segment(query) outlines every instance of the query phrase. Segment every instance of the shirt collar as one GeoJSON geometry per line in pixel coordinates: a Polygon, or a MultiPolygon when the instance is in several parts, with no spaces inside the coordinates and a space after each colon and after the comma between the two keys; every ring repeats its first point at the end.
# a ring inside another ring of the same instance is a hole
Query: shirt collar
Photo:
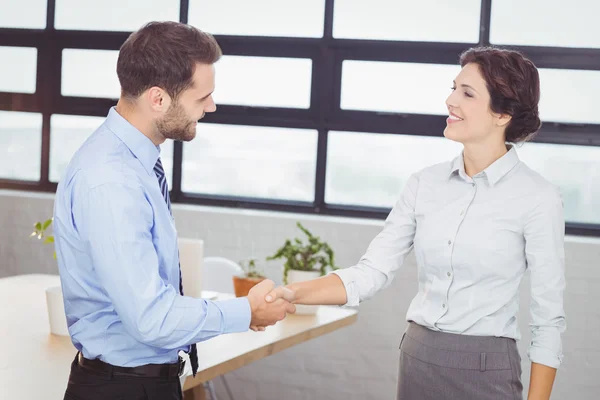
{"type": "Polygon", "coordinates": [[[115,107],[111,107],[105,122],[107,128],[113,132],[129,149],[141,163],[150,175],[152,175],[154,167],[158,159],[160,152],[160,147],[155,145],[151,140],[131,124],[116,111],[115,107]]]}
{"type": "MultiPolygon", "coordinates": [[[[484,171],[480,172],[485,175],[489,183],[492,187],[521,161],[513,145],[508,145],[508,152],[489,166],[484,171]]],[[[457,172],[463,178],[467,177],[464,167],[464,151],[452,161],[450,172],[448,178],[449,179],[457,172]]]]}

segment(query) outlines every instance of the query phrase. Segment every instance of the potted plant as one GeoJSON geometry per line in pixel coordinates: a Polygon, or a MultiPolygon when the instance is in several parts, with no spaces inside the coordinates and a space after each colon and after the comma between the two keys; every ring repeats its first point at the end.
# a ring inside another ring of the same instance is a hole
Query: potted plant
{"type": "MultiPolygon", "coordinates": [[[[62,290],[60,285],[49,287],[45,290],[50,331],[53,334],[63,336],[69,336],[66,317],[64,310],[64,304],[62,290]]],[[[36,222],[34,225],[34,230],[30,235],[30,237],[35,237],[39,240],[43,240],[43,244],[54,244],[54,235],[47,233],[53,221],[53,217],[43,222],[36,222]]],[[[53,258],[56,259],[56,250],[53,253],[53,258]]]]}
{"type": "MultiPolygon", "coordinates": [[[[37,237],[38,240],[43,240],[44,244],[54,243],[54,236],[46,233],[46,232],[52,223],[54,218],[51,218],[43,222],[36,222],[34,225],[34,231],[30,235],[30,237],[37,237]]],[[[54,250],[53,256],[56,260],[56,252],[54,250]]]]}
{"type": "Polygon", "coordinates": [[[244,271],[243,275],[239,276],[234,275],[233,278],[234,289],[236,297],[242,297],[247,296],[251,288],[263,280],[266,279],[264,275],[258,268],[256,264],[257,259],[253,258],[248,259],[240,261],[239,263],[243,270],[244,271]]]}
{"type": "MultiPolygon", "coordinates": [[[[323,241],[320,237],[314,235],[299,222],[297,222],[297,226],[305,235],[308,241],[304,241],[299,238],[293,240],[287,239],[283,245],[271,256],[267,257],[267,260],[285,259],[283,275],[283,281],[285,285],[308,280],[320,277],[326,275],[328,270],[334,270],[339,269],[335,264],[333,251],[327,242],[323,241]]],[[[312,314],[316,312],[318,306],[313,306],[297,305],[297,314],[312,314]]]]}

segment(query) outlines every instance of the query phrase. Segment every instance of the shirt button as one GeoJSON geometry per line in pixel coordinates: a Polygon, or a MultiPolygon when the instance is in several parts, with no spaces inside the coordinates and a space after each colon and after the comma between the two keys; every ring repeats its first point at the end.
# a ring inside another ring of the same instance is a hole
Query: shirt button
{"type": "Polygon", "coordinates": [[[448,245],[451,245],[452,241],[450,240],[448,240],[448,245]]]}
{"type": "Polygon", "coordinates": [[[463,209],[460,213],[461,217],[464,213],[464,210],[463,209]]]}
{"type": "Polygon", "coordinates": [[[446,306],[445,302],[444,304],[443,302],[442,307],[445,308],[446,306]]]}
{"type": "Polygon", "coordinates": [[[447,272],[447,276],[450,277],[451,276],[451,272],[447,272]]]}

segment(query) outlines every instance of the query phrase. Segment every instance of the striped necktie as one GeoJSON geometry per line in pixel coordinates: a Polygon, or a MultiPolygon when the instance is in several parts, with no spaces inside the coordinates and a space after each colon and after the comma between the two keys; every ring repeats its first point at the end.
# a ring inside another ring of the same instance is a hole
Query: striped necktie
{"type": "MultiPolygon", "coordinates": [[[[167,182],[164,170],[162,166],[161,159],[159,157],[154,167],[154,171],[158,179],[159,186],[170,213],[171,213],[171,206],[167,182]]],[[[193,376],[195,377],[198,368],[198,364],[197,351],[196,344],[191,344],[189,355],[192,368],[193,376]]],[[[180,294],[183,295],[183,288],[181,276],[181,269],[179,265],[179,276],[180,274],[179,286],[180,294]]]]}

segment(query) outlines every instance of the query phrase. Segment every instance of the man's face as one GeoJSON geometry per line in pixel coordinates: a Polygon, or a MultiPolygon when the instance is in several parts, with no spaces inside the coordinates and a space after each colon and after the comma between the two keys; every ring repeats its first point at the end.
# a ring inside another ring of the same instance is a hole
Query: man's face
{"type": "Polygon", "coordinates": [[[215,85],[215,73],[213,65],[202,64],[198,63],[193,76],[193,85],[181,93],[178,98],[172,101],[164,116],[156,122],[156,126],[159,133],[166,139],[185,141],[191,141],[196,135],[196,131],[197,121],[203,118],[206,112],[216,112],[216,106],[212,97],[215,85]]]}

